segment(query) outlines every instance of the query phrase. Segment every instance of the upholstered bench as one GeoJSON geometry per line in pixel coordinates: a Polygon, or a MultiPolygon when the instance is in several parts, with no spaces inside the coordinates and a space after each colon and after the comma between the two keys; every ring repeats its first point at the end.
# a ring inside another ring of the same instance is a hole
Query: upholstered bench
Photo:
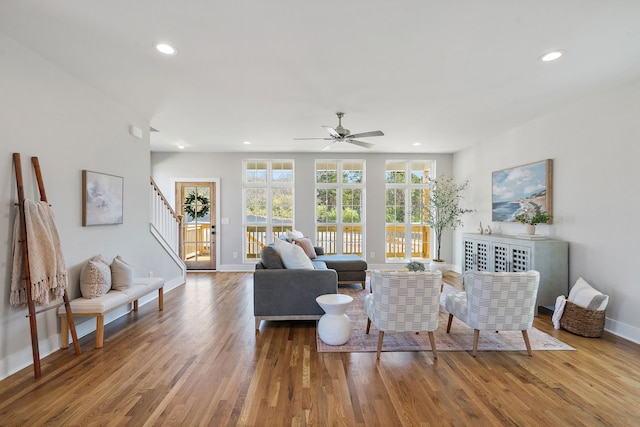
{"type": "MultiPolygon", "coordinates": [[[[104,337],[104,315],[118,308],[133,302],[133,311],[138,311],[138,299],[154,291],[158,290],[158,306],[159,310],[163,310],[163,295],[164,279],[159,277],[153,277],[151,278],[134,278],[133,284],[126,289],[122,290],[110,290],[107,294],[94,298],[87,298],[79,297],[70,301],[72,313],[74,317],[96,317],[96,348],[102,348],[104,337]]],[[[69,348],[69,329],[65,307],[61,306],[58,310],[58,314],[61,319],[61,348],[69,348]]]]}

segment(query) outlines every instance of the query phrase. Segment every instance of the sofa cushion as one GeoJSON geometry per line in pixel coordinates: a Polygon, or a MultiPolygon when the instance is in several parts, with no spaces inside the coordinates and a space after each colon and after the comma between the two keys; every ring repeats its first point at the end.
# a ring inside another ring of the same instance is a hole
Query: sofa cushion
{"type": "Polygon", "coordinates": [[[288,243],[280,240],[275,241],[276,250],[280,256],[286,269],[314,269],[313,264],[302,248],[292,243],[288,243]]]}
{"type": "Polygon", "coordinates": [[[325,262],[321,261],[318,261],[314,259],[312,262],[314,269],[319,270],[327,270],[328,268],[325,262]]]}
{"type": "Polygon", "coordinates": [[[283,269],[285,268],[281,258],[276,249],[270,246],[267,246],[262,249],[261,254],[261,261],[264,268],[269,269],[283,269]]]}
{"type": "Polygon", "coordinates": [[[120,256],[116,256],[112,262],[110,266],[112,282],[110,287],[115,290],[124,290],[128,288],[132,285],[134,276],[134,271],[133,267],[124,261],[120,256]]]}
{"type": "Polygon", "coordinates": [[[337,272],[348,271],[365,271],[368,266],[365,260],[356,255],[350,254],[344,255],[326,255],[318,256],[316,259],[320,261],[324,261],[329,269],[337,270],[337,272]]]}
{"type": "Polygon", "coordinates": [[[309,258],[312,259],[316,258],[317,254],[316,253],[313,245],[310,239],[305,237],[301,238],[298,238],[294,240],[295,244],[301,247],[309,258]]]}

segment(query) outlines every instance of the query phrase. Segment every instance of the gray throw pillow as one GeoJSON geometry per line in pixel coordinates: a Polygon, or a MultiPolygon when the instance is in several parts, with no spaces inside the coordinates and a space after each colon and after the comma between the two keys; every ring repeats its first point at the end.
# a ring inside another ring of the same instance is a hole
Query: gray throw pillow
{"type": "Polygon", "coordinates": [[[274,248],[269,246],[267,246],[262,249],[261,256],[261,261],[263,265],[266,269],[283,269],[284,265],[280,256],[274,248]]]}

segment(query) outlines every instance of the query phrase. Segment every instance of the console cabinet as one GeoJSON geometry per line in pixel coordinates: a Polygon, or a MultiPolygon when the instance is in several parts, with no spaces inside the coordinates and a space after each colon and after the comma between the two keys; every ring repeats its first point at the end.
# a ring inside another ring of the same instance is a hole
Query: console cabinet
{"type": "Polygon", "coordinates": [[[537,298],[537,306],[554,306],[558,295],[568,295],[568,242],[550,239],[538,240],[532,240],[504,235],[485,235],[470,233],[464,233],[463,238],[463,272],[469,270],[500,272],[519,272],[531,270],[537,270],[540,274],[540,280],[537,298]]]}

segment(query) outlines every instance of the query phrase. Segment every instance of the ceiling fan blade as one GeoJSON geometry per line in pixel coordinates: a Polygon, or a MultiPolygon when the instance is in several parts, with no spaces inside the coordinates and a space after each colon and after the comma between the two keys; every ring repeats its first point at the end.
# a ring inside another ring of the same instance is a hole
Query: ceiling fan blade
{"type": "Polygon", "coordinates": [[[352,144],[360,146],[366,148],[370,148],[374,146],[375,144],[370,143],[356,140],[350,139],[346,139],[345,141],[352,144]]]}
{"type": "Polygon", "coordinates": [[[321,151],[326,151],[335,143],[333,142],[330,143],[323,148],[322,149],[321,151]]]}
{"type": "Polygon", "coordinates": [[[369,137],[380,136],[384,136],[384,132],[377,130],[379,131],[373,131],[355,134],[349,135],[350,138],[358,138],[369,137]]]}
{"type": "Polygon", "coordinates": [[[332,136],[338,138],[342,137],[341,136],[335,129],[329,126],[327,126],[323,125],[322,127],[326,129],[329,133],[332,136]]]}
{"type": "Polygon", "coordinates": [[[295,140],[331,140],[334,138],[292,138],[295,140]]]}

